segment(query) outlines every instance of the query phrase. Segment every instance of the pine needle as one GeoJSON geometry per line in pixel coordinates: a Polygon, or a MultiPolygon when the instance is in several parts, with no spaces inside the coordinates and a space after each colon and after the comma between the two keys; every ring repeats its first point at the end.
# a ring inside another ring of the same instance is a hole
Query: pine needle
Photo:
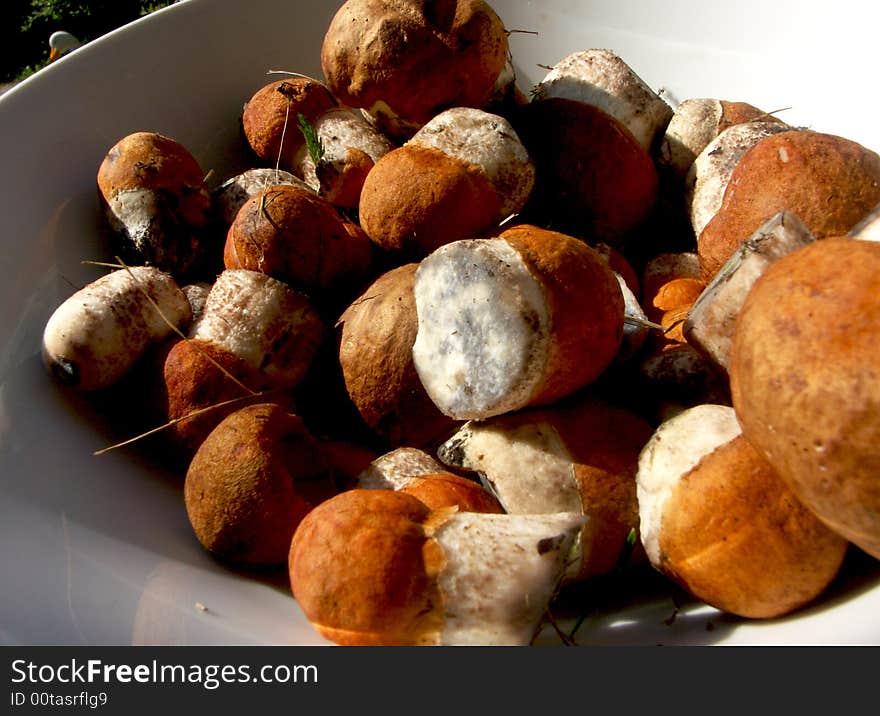
{"type": "Polygon", "coordinates": [[[270,394],[275,391],[265,391],[231,399],[192,411],[186,415],[175,418],[161,425],[135,436],[118,443],[109,446],[94,452],[93,455],[97,456],[105,454],[113,450],[126,446],[164,430],[186,420],[194,418],[211,411],[220,408],[246,400],[251,400],[262,396],[270,394]]]}
{"type": "Polygon", "coordinates": [[[661,325],[640,317],[627,314],[624,317],[624,322],[628,324],[645,327],[660,331],[665,333],[666,329],[661,325]]]}

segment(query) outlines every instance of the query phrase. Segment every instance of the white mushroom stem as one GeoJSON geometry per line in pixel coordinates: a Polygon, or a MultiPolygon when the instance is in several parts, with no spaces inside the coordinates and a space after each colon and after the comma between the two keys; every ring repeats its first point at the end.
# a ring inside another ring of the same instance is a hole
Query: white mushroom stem
{"type": "Polygon", "coordinates": [[[529,644],[538,630],[568,566],[572,563],[579,564],[579,534],[587,520],[582,514],[560,513],[541,515],[502,515],[460,512],[450,516],[428,533],[439,543],[445,555],[445,563],[437,578],[444,605],[444,622],[439,638],[439,645],[521,646],[529,644]]]}
{"type": "Polygon", "coordinates": [[[517,252],[503,239],[457,241],[442,247],[422,261],[417,272],[414,290],[419,324],[413,351],[414,364],[427,393],[444,414],[461,419],[476,419],[513,410],[527,403],[536,385],[541,379],[549,342],[549,314],[541,288],[517,252]]]}
{"type": "Polygon", "coordinates": [[[469,421],[438,449],[438,456],[444,463],[477,472],[487,488],[494,493],[507,512],[513,514],[537,514],[559,512],[583,513],[583,505],[574,472],[574,461],[553,426],[545,423],[527,423],[518,426],[500,427],[488,423],[469,421]]]}
{"type": "Polygon", "coordinates": [[[43,330],[42,352],[45,362],[62,383],[85,391],[108,387],[120,379],[151,346],[171,336],[175,330],[185,328],[191,319],[191,307],[185,295],[170,275],[155,268],[142,266],[116,270],[100,278],[73,294],[54,311],[43,330]]]}
{"type": "Polygon", "coordinates": [[[659,151],[658,163],[669,168],[682,179],[698,155],[718,134],[718,128],[722,113],[722,105],[720,100],[709,98],[688,98],[677,106],[663,136],[659,151]]]}
{"type": "Polygon", "coordinates": [[[570,54],[554,66],[535,88],[534,95],[535,100],[559,98],[583,102],[595,106],[614,117],[628,129],[645,150],[650,152],[659,135],[664,131],[673,114],[672,108],[634,72],[632,68],[613,52],[603,49],[590,49],[570,54]]]}
{"type": "Polygon", "coordinates": [[[420,129],[406,144],[437,149],[466,163],[476,165],[482,169],[495,189],[500,200],[499,221],[521,210],[530,196],[535,180],[535,170],[527,151],[511,124],[503,117],[477,109],[460,107],[444,111],[435,117],[420,129]]]}
{"type": "Polygon", "coordinates": [[[711,359],[716,366],[727,372],[729,363],[730,351],[736,319],[751,288],[768,267],[778,259],[814,241],[814,237],[801,219],[790,212],[780,212],[769,220],[741,245],[702,292],[690,310],[682,328],[687,341],[711,359]]]}
{"type": "Polygon", "coordinates": [[[860,240],[873,241],[877,242],[880,241],[880,206],[873,210],[849,232],[849,237],[860,240]]]}
{"type": "Polygon", "coordinates": [[[443,465],[425,452],[419,449],[411,447],[401,447],[384,454],[373,460],[367,468],[356,476],[356,487],[364,489],[386,489],[399,490],[414,479],[422,475],[445,471],[443,465]]]}
{"type": "Polygon", "coordinates": [[[226,269],[216,280],[207,298],[202,317],[190,332],[190,337],[215,344],[250,364],[256,370],[261,371],[281,387],[291,387],[300,381],[315,349],[321,323],[306,296],[292,289],[286,284],[260,272],[243,269],[226,269]]]}

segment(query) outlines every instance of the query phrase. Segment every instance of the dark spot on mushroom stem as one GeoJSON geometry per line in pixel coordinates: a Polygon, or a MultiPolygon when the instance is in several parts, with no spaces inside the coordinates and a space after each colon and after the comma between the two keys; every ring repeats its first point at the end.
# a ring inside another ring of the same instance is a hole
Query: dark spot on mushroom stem
{"type": "Polygon", "coordinates": [[[62,357],[52,360],[50,367],[52,374],[64,385],[68,387],[76,387],[80,382],[80,371],[74,363],[62,357]]]}
{"type": "Polygon", "coordinates": [[[539,555],[543,555],[549,552],[557,550],[563,542],[566,537],[563,535],[557,535],[557,536],[545,538],[541,540],[537,543],[537,551],[539,555]]]}
{"type": "Polygon", "coordinates": [[[438,448],[438,457],[448,465],[464,467],[465,453],[464,446],[465,440],[461,439],[454,439],[438,448]]]}

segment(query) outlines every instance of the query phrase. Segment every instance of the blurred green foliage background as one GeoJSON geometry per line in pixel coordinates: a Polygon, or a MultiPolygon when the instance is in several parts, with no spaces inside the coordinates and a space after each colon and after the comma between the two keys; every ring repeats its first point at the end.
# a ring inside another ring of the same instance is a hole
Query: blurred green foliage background
{"type": "Polygon", "coordinates": [[[171,4],[173,0],[164,2],[151,0],[101,0],[86,2],[75,0],[3,0],[0,12],[0,45],[3,49],[0,72],[0,82],[13,82],[24,78],[47,64],[49,53],[49,37],[55,30],[64,30],[71,33],[84,43],[150,12],[171,4]]]}

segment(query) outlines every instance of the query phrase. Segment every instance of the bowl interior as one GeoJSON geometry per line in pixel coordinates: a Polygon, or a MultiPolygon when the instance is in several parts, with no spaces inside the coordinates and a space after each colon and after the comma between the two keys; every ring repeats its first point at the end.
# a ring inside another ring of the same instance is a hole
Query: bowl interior
{"type": "MultiPolygon", "coordinates": [[[[290,595],[284,574],[231,571],[205,555],[194,539],[183,507],[180,476],[169,473],[148,449],[123,449],[99,456],[92,454],[120,436],[93,400],[61,390],[44,372],[40,355],[41,330],[53,309],[76,289],[104,272],[86,261],[107,259],[94,177],[104,153],[122,136],[141,129],[171,135],[190,149],[215,184],[251,165],[239,132],[242,103],[277,70],[320,76],[319,47],[338,2],[187,0],[150,15],[77,50],[0,96],[0,153],[4,168],[0,198],[0,492],[0,520],[4,534],[0,570],[6,576],[0,616],[0,642],[11,644],[325,644],[304,619],[290,595]]],[[[873,119],[877,101],[864,87],[863,68],[872,66],[873,28],[880,11],[865,3],[837,2],[831,14],[826,4],[750,1],[724,5],[672,0],[662,3],[591,1],[521,2],[496,0],[492,3],[510,31],[511,49],[520,88],[526,92],[553,63],[575,50],[601,46],[615,50],[655,89],[663,89],[670,101],[701,96],[743,100],[781,113],[788,122],[841,134],[880,150],[880,126],[873,119]]],[[[855,557],[846,581],[815,606],[789,619],[747,624],[695,603],[676,604],[668,585],[655,583],[636,595],[598,589],[579,635],[587,643],[871,643],[879,637],[880,576],[873,561],[855,557]]],[[[559,637],[548,631],[540,639],[550,644],[559,637]]]]}

